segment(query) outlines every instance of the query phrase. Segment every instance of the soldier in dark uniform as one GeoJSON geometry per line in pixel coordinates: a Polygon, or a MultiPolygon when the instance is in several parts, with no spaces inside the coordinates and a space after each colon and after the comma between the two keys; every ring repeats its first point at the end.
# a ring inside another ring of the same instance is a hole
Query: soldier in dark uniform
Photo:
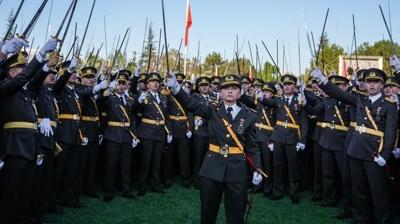
{"type": "Polygon", "coordinates": [[[396,105],[392,100],[385,98],[381,92],[387,75],[381,70],[372,68],[365,71],[364,74],[368,96],[357,96],[341,90],[327,80],[323,74],[318,70],[313,70],[312,75],[321,81],[321,88],[329,95],[356,108],[356,125],[354,134],[349,143],[347,153],[350,158],[350,163],[353,191],[354,223],[368,223],[374,220],[377,223],[392,223],[392,209],[386,169],[385,165],[392,155],[396,136],[397,124],[397,109],[396,105]],[[373,205],[374,212],[370,213],[373,205]]]}
{"type": "MultiPolygon", "coordinates": [[[[340,101],[330,97],[326,97],[323,101],[312,108],[314,114],[323,114],[324,118],[322,122],[318,122],[316,125],[323,129],[320,137],[319,144],[322,150],[322,165],[323,187],[323,201],[319,206],[326,207],[334,207],[339,201],[338,194],[340,186],[337,180],[343,180],[344,172],[343,166],[344,166],[344,150],[346,135],[347,130],[348,132],[349,120],[349,106],[340,101]]],[[[339,87],[343,91],[347,91],[349,79],[336,75],[329,76],[329,81],[339,87]]]]}
{"type": "MultiPolygon", "coordinates": [[[[169,76],[168,85],[179,102],[195,115],[200,116],[208,121],[210,133],[210,142],[209,151],[207,152],[200,170],[201,223],[215,223],[218,214],[219,206],[224,193],[226,221],[228,223],[244,223],[244,218],[247,196],[248,166],[246,162],[245,154],[253,159],[254,168],[260,170],[261,165],[258,146],[257,145],[255,131],[255,117],[254,113],[243,105],[236,102],[240,97],[240,80],[238,76],[234,75],[227,75],[222,78],[221,87],[221,96],[224,102],[217,107],[208,105],[192,100],[181,88],[176,79],[175,75],[171,74],[169,76]]],[[[263,178],[258,172],[254,172],[253,177],[253,184],[259,184],[263,178]]]]}
{"type": "Polygon", "coordinates": [[[139,190],[138,195],[143,197],[148,189],[147,182],[148,177],[150,177],[150,182],[152,190],[159,193],[166,193],[161,189],[160,182],[160,171],[162,152],[166,138],[169,143],[172,141],[172,137],[166,124],[166,120],[168,115],[168,103],[167,98],[159,93],[161,77],[158,73],[150,73],[146,79],[147,91],[141,92],[138,101],[141,105],[139,109],[142,113],[142,118],[138,128],[138,134],[142,145],[141,154],[141,162],[139,176],[139,190]]]}
{"type": "Polygon", "coordinates": [[[43,156],[37,143],[38,132],[37,129],[37,122],[38,114],[35,100],[43,83],[43,79],[36,81],[25,87],[24,86],[32,77],[37,78],[36,76],[41,75],[40,69],[46,72],[50,69],[44,64],[43,60],[47,53],[54,50],[57,46],[57,40],[49,40],[27,66],[27,53],[24,52],[18,53],[23,45],[27,46],[25,41],[17,37],[3,45],[1,52],[5,55],[15,53],[2,63],[1,67],[7,71],[7,76],[0,83],[0,123],[3,127],[2,136],[2,145],[0,155],[4,162],[1,173],[0,180],[0,220],[4,223],[23,223],[27,222],[31,211],[32,202],[34,166],[43,164],[43,156]],[[11,46],[13,50],[7,50],[11,46]]]}
{"type": "Polygon", "coordinates": [[[133,118],[134,110],[137,105],[136,100],[125,95],[125,91],[128,87],[126,82],[128,81],[131,74],[130,70],[120,70],[116,76],[116,86],[110,84],[110,90],[103,93],[107,96],[103,100],[104,108],[107,114],[107,127],[104,132],[105,150],[105,158],[104,187],[105,194],[104,199],[105,203],[111,201],[114,197],[114,180],[118,169],[120,169],[119,174],[121,181],[121,185],[122,196],[131,199],[137,198],[131,193],[131,177],[130,172],[131,168],[132,148],[136,147],[139,141],[136,135],[136,125],[133,118]]]}
{"type": "MultiPolygon", "coordinates": [[[[273,132],[271,136],[271,140],[273,143],[274,159],[273,157],[274,187],[273,194],[270,200],[278,200],[283,197],[284,183],[284,172],[287,166],[289,181],[289,190],[292,203],[297,204],[299,203],[299,197],[298,193],[299,189],[299,159],[298,154],[300,150],[304,150],[308,132],[309,122],[305,111],[303,107],[304,99],[300,94],[295,94],[294,89],[298,79],[292,75],[284,75],[281,79],[283,86],[283,96],[281,97],[262,101],[263,104],[276,109],[276,124],[273,132]]],[[[258,99],[263,100],[263,94],[258,99]]]]}
{"type": "Polygon", "coordinates": [[[56,139],[62,151],[55,157],[54,163],[54,176],[56,196],[62,201],[63,205],[78,208],[85,207],[80,203],[78,194],[79,190],[79,186],[81,149],[81,145],[87,144],[87,138],[83,134],[81,128],[81,109],[79,101],[80,96],[93,95],[92,90],[84,90],[78,92],[75,86],[77,83],[77,76],[76,69],[79,62],[79,58],[74,58],[70,61],[67,61],[63,63],[59,71],[59,77],[53,88],[58,103],[59,111],[59,121],[57,127],[56,139]]]}
{"type": "MultiPolygon", "coordinates": [[[[97,95],[85,95],[80,98],[80,102],[82,115],[81,120],[82,132],[88,141],[86,145],[82,146],[82,152],[80,157],[81,161],[81,183],[84,194],[94,198],[98,198],[100,197],[96,192],[96,182],[97,159],[100,130],[100,115],[96,100],[97,95]]],[[[77,86],[77,93],[93,89],[95,92],[99,92],[103,89],[107,88],[107,80],[103,80],[98,84],[96,85],[95,77],[97,73],[97,68],[89,66],[81,68],[80,78],[81,76],[82,85],[77,86]]]]}
{"type": "MultiPolygon", "coordinates": [[[[199,173],[202,162],[207,151],[208,150],[210,138],[208,129],[208,125],[207,120],[199,116],[194,116],[193,144],[193,164],[194,182],[194,186],[199,189],[200,183],[200,178],[199,173]]],[[[203,104],[210,105],[210,98],[209,91],[210,79],[207,77],[199,77],[196,81],[196,86],[198,93],[194,93],[192,96],[193,99],[203,104]]]]}
{"type": "Polygon", "coordinates": [[[58,118],[58,108],[56,100],[51,88],[55,83],[57,71],[55,67],[59,62],[60,58],[58,54],[53,54],[47,62],[48,71],[40,71],[40,75],[37,75],[28,85],[29,87],[40,88],[36,90],[38,94],[36,106],[37,106],[39,135],[38,136],[38,144],[43,155],[43,161],[41,166],[36,166],[34,170],[34,181],[32,215],[32,221],[39,223],[47,208],[52,212],[60,212],[63,210],[56,205],[52,181],[53,173],[53,161],[54,155],[57,151],[55,136],[58,118]],[[43,83],[42,86],[35,83],[43,83]]]}
{"type": "MultiPolygon", "coordinates": [[[[190,188],[190,151],[188,138],[189,140],[192,136],[192,132],[190,130],[189,122],[187,112],[179,102],[170,94],[167,95],[168,105],[168,111],[169,117],[168,121],[172,137],[172,141],[169,145],[163,157],[163,168],[165,181],[165,185],[171,185],[171,179],[173,175],[173,168],[172,166],[173,162],[174,154],[176,151],[177,155],[175,158],[179,159],[178,160],[179,170],[183,180],[181,184],[183,187],[190,188]]],[[[182,86],[184,82],[185,78],[184,74],[178,73],[177,76],[178,83],[182,86]]]]}
{"type": "Polygon", "coordinates": [[[219,89],[220,87],[220,77],[218,76],[214,76],[210,78],[211,85],[210,92],[211,100],[215,102],[218,102],[220,99],[219,89]]]}

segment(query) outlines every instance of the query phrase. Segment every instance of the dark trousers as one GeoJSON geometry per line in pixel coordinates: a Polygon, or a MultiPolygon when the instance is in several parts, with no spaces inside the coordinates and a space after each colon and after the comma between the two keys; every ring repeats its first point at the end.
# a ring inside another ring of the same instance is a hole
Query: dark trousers
{"type": "Polygon", "coordinates": [[[49,203],[54,203],[54,196],[52,179],[53,175],[53,162],[54,154],[52,150],[48,149],[43,149],[42,147],[42,152],[44,152],[44,156],[43,161],[41,166],[34,166],[34,178],[32,208],[33,209],[32,214],[34,220],[40,220],[45,213],[46,209],[49,205],[49,203]]]}
{"type": "Polygon", "coordinates": [[[292,197],[298,198],[299,182],[299,166],[298,153],[296,149],[296,144],[290,144],[274,143],[273,164],[274,173],[273,177],[274,179],[274,183],[273,196],[282,196],[284,189],[284,172],[287,167],[288,172],[289,184],[289,192],[292,197]]]}
{"type": "Polygon", "coordinates": [[[139,178],[139,190],[146,190],[147,179],[150,173],[150,183],[153,188],[160,188],[160,171],[162,152],[164,145],[164,141],[159,141],[146,139],[142,138],[141,141],[142,145],[141,156],[141,160],[139,178]]]}
{"type": "Polygon", "coordinates": [[[67,203],[79,200],[77,194],[79,186],[80,173],[81,149],[81,145],[71,145],[60,143],[62,150],[54,159],[54,182],[55,190],[57,198],[62,200],[67,203]]]}
{"type": "Polygon", "coordinates": [[[104,159],[105,164],[104,181],[104,191],[107,196],[113,196],[115,183],[114,182],[116,174],[120,176],[121,184],[121,191],[124,195],[130,193],[130,188],[131,184],[130,181],[131,175],[130,177],[131,164],[132,148],[130,144],[122,143],[118,143],[110,141],[106,141],[105,146],[105,161],[104,159]],[[118,173],[118,168],[120,169],[118,173]]]}
{"type": "Polygon", "coordinates": [[[264,180],[263,187],[263,192],[268,194],[272,193],[273,187],[273,154],[268,147],[268,143],[266,142],[258,142],[259,147],[261,152],[261,157],[263,169],[269,177],[265,179],[262,180],[264,180]]]}
{"type": "Polygon", "coordinates": [[[170,182],[172,177],[173,177],[173,166],[172,166],[175,153],[176,151],[178,155],[179,169],[180,174],[183,179],[184,182],[187,183],[190,181],[190,150],[188,142],[188,140],[185,136],[184,138],[173,139],[171,143],[169,144],[164,156],[163,161],[163,165],[164,177],[166,182],[170,182]]]}
{"type": "Polygon", "coordinates": [[[344,152],[343,159],[344,160],[343,165],[344,163],[343,170],[343,210],[345,213],[352,214],[353,212],[353,204],[352,200],[353,196],[352,189],[352,184],[351,169],[350,164],[351,158],[346,154],[348,153],[344,152]]]}
{"type": "Polygon", "coordinates": [[[317,197],[316,198],[322,197],[322,155],[321,148],[318,142],[319,141],[313,141],[313,197],[317,197]]]}
{"type": "Polygon", "coordinates": [[[332,151],[321,147],[322,153],[322,165],[323,187],[323,199],[325,202],[335,204],[338,200],[338,190],[341,186],[337,182],[338,179],[344,180],[342,178],[344,173],[343,168],[344,162],[343,157],[344,151],[332,151]]]}
{"type": "Polygon", "coordinates": [[[96,192],[96,173],[97,169],[98,151],[98,146],[97,142],[89,142],[89,144],[82,149],[87,151],[87,157],[84,168],[83,177],[83,189],[85,193],[87,193],[91,194],[96,192]]]}
{"type": "Polygon", "coordinates": [[[26,222],[28,219],[31,207],[33,183],[32,185],[33,170],[36,162],[28,160],[22,157],[14,156],[7,156],[4,160],[5,165],[1,171],[0,188],[0,223],[13,224],[26,222]]]}
{"type": "Polygon", "coordinates": [[[194,134],[193,137],[193,166],[194,180],[194,184],[199,187],[200,182],[199,171],[201,167],[204,157],[209,147],[209,137],[205,137],[198,135],[194,134]]]}
{"type": "Polygon", "coordinates": [[[379,224],[388,223],[393,223],[392,216],[392,206],[388,183],[388,176],[386,167],[381,167],[373,161],[367,161],[351,158],[350,164],[351,166],[351,172],[353,183],[353,199],[354,211],[353,215],[355,223],[370,223],[372,217],[370,216],[373,214],[375,219],[375,223],[379,224]]]}
{"type": "Polygon", "coordinates": [[[246,206],[247,198],[247,182],[227,182],[221,183],[201,176],[200,183],[201,214],[201,224],[215,224],[218,214],[219,208],[222,198],[224,192],[224,205],[225,209],[226,223],[233,224],[243,224],[246,206]]]}

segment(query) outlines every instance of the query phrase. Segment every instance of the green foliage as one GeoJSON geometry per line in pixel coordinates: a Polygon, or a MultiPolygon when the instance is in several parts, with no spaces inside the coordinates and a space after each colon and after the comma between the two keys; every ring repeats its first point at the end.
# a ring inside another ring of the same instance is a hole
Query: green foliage
{"type": "Polygon", "coordinates": [[[382,56],[383,58],[383,67],[384,71],[388,72],[390,71],[389,64],[389,57],[394,54],[393,51],[400,53],[399,52],[400,48],[398,44],[396,42],[394,48],[393,46],[389,40],[383,40],[376,42],[373,44],[366,42],[362,44],[358,47],[358,55],[375,56],[382,56]]]}
{"type": "MultiPolygon", "coordinates": [[[[337,73],[338,71],[337,70],[339,66],[339,56],[344,54],[344,49],[336,44],[331,44],[329,41],[327,34],[325,33],[323,36],[322,47],[321,45],[320,51],[316,65],[322,70],[329,74],[329,73],[333,72],[337,73]]],[[[319,45],[318,43],[317,50],[318,52],[318,47],[319,45]]]]}
{"type": "MultiPolygon", "coordinates": [[[[13,9],[11,9],[9,13],[9,15],[6,20],[6,27],[5,32],[11,27],[9,26],[13,25],[11,24],[14,17],[14,13],[15,14],[13,9]]],[[[15,34],[16,26],[15,24],[11,30],[11,32],[7,35],[6,39],[7,40],[12,39],[15,34]]],[[[4,33],[3,37],[4,36],[7,34],[5,33],[4,33]]]]}

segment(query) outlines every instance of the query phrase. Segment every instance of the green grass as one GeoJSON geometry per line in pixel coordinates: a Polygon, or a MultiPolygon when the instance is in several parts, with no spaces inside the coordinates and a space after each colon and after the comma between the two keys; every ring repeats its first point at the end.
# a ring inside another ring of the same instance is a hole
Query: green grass
{"type": "MultiPolygon", "coordinates": [[[[176,185],[167,190],[167,194],[163,195],[152,193],[148,193],[143,197],[133,200],[117,197],[109,203],[105,203],[98,199],[92,199],[85,197],[80,198],[87,207],[82,209],[75,209],[71,208],[65,209],[65,214],[61,215],[49,215],[45,218],[49,221],[60,224],[117,224],[121,223],[149,224],[153,223],[162,224],[179,224],[200,223],[200,206],[199,191],[193,189],[189,190],[176,185]]],[[[321,208],[311,202],[309,193],[303,193],[300,205],[292,205],[288,197],[276,202],[265,198],[260,194],[255,194],[253,198],[253,208],[250,213],[248,224],[310,224],[351,223],[350,221],[346,222],[341,222],[332,218],[339,210],[339,208],[321,208]]],[[[225,223],[223,205],[221,205],[217,223],[225,223]]]]}

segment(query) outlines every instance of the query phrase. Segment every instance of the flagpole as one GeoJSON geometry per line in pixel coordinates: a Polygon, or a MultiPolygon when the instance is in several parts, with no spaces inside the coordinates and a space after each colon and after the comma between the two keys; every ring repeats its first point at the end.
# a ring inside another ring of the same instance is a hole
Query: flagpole
{"type": "Polygon", "coordinates": [[[187,73],[186,75],[187,71],[187,62],[188,52],[188,48],[189,44],[187,42],[187,45],[185,47],[185,51],[184,66],[184,74],[186,78],[187,73]]]}

